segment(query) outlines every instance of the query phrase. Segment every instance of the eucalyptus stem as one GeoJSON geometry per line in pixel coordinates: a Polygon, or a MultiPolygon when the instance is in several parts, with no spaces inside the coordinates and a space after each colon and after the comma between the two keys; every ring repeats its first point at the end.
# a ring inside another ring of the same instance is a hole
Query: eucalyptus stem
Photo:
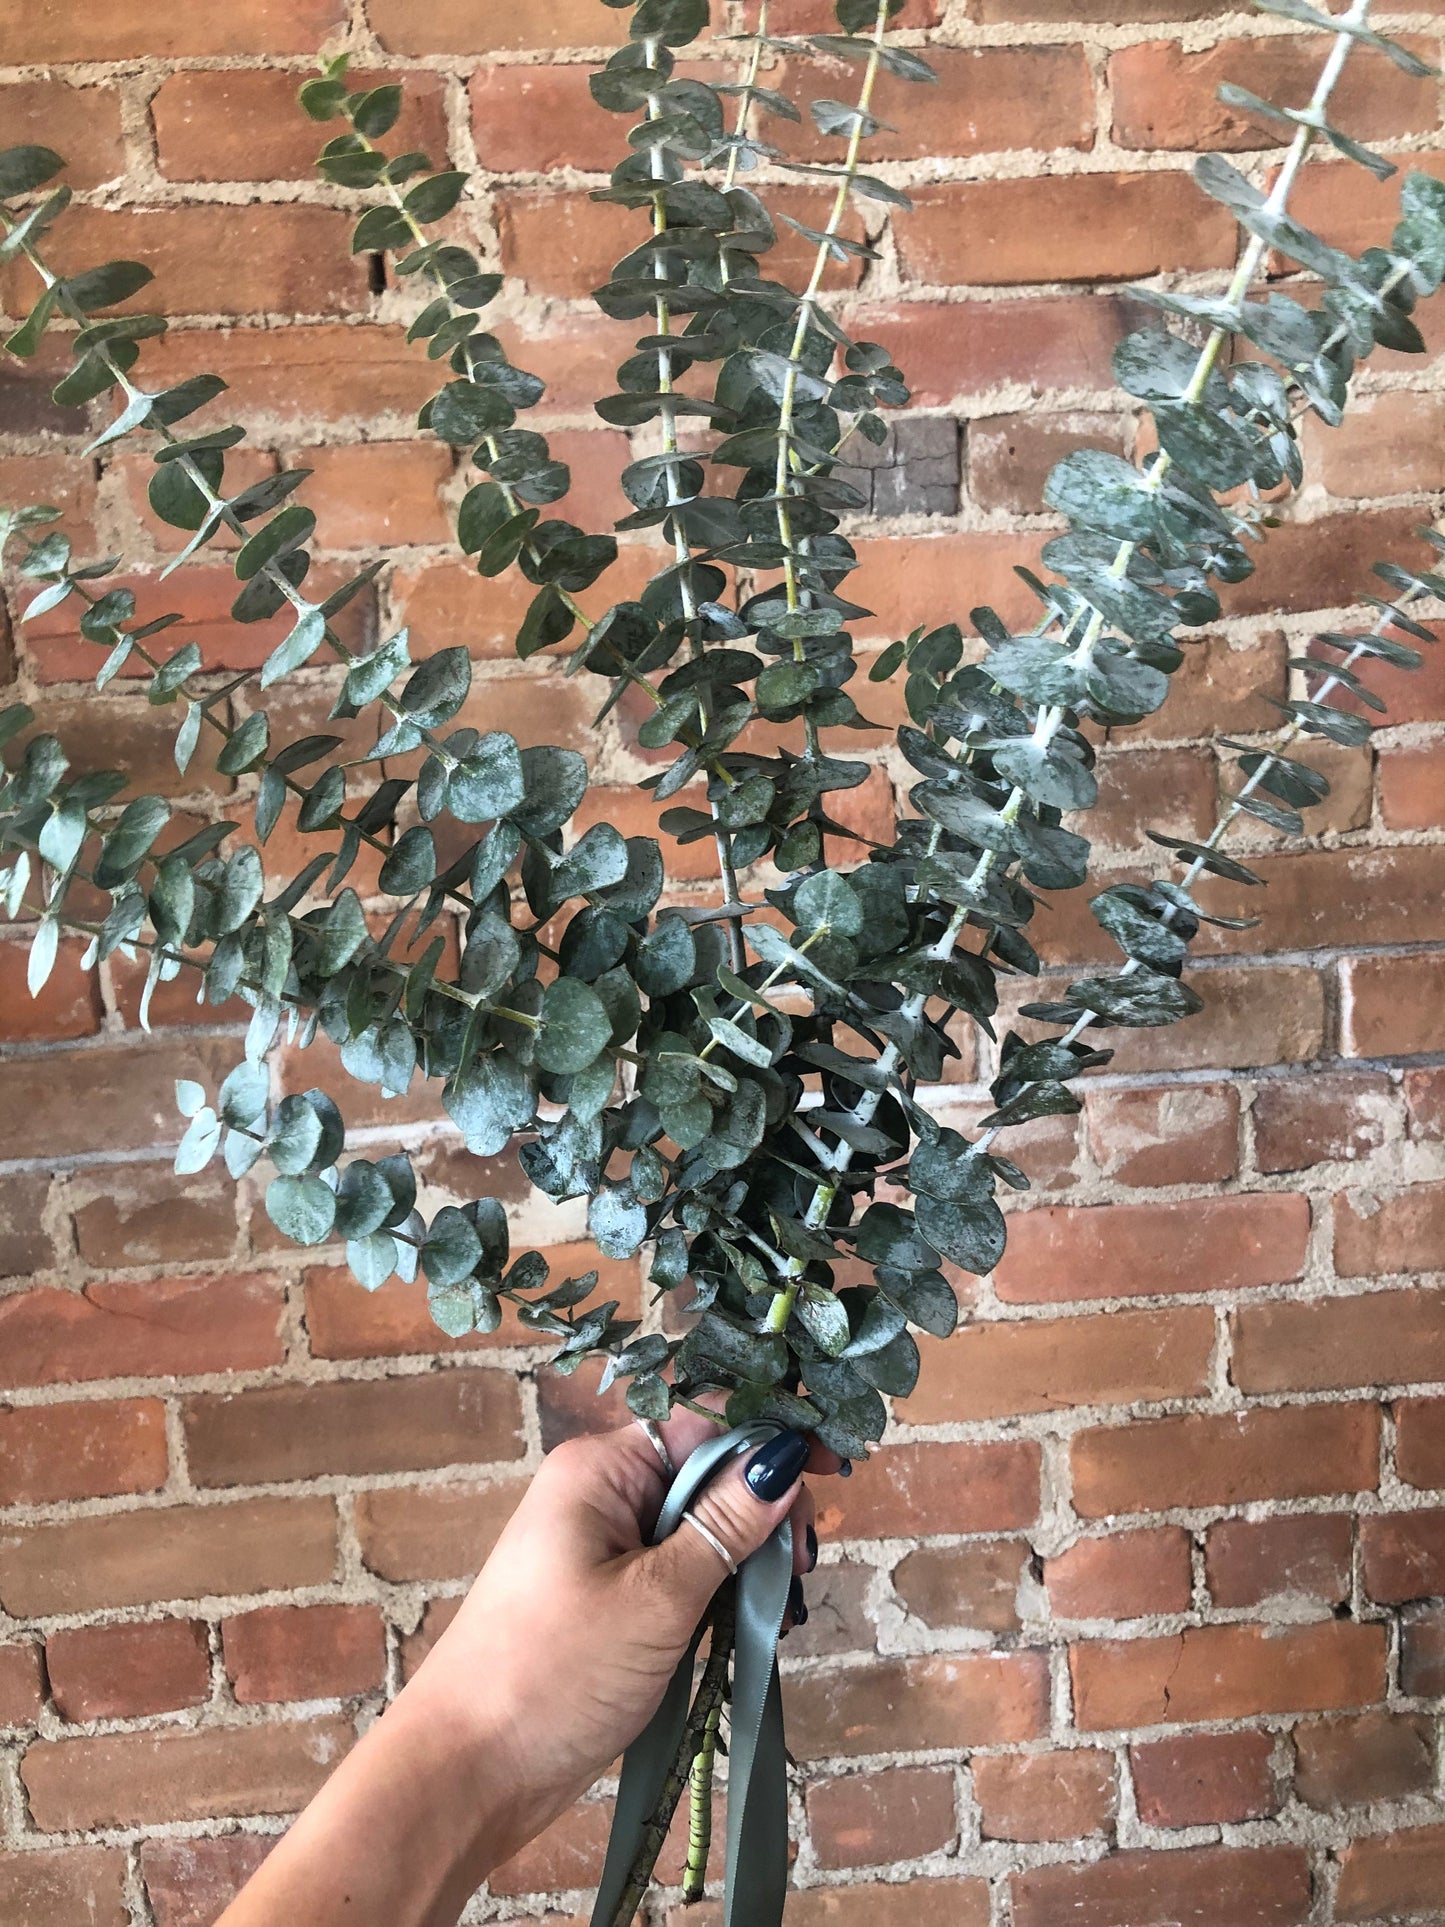
{"type": "Polygon", "coordinates": [[[693,1761],[690,1773],[689,1804],[689,1846],[682,1887],[684,1904],[693,1904],[703,1897],[712,1842],[712,1805],[719,1729],[722,1711],[721,1699],[709,1711],[701,1745],[693,1761]]]}
{"type": "Polygon", "coordinates": [[[712,1608],[709,1652],[674,1761],[668,1772],[644,1831],[624,1888],[607,1927],[630,1927],[652,1880],[653,1873],[683,1793],[691,1785],[694,1763],[706,1744],[710,1728],[714,1737],[726,1697],[735,1635],[736,1594],[734,1581],[729,1580],[719,1589],[712,1608]]]}

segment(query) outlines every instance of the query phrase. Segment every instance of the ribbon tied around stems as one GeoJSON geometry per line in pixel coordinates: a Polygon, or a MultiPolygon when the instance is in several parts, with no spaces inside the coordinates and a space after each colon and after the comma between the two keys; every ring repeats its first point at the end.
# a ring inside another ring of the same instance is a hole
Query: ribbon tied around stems
{"type": "MultiPolygon", "coordinates": [[[[788,1849],[786,1753],[776,1653],[794,1567],[791,1523],[785,1519],[761,1547],[742,1562],[737,1575],[727,1803],[724,1927],[780,1927],[787,1889],[788,1849]]],[[[614,1927],[642,1841],[682,1747],[691,1703],[695,1662],[707,1621],[696,1632],[648,1726],[625,1754],[605,1864],[590,1927],[614,1927]]],[[[783,1428],[758,1421],[704,1442],[690,1455],[672,1482],[651,1538],[658,1545],[680,1526],[683,1514],[710,1479],[739,1456],[750,1455],[783,1428]]]]}

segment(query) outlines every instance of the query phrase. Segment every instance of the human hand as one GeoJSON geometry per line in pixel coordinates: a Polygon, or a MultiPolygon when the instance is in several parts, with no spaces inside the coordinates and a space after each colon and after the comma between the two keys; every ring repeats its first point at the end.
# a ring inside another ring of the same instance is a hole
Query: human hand
{"type": "MultiPolygon", "coordinates": [[[[658,1548],[646,1544],[669,1483],[659,1455],[639,1425],[568,1442],[549,1454],[453,1622],[407,1691],[473,1702],[484,1744],[509,1760],[514,1780],[507,1812],[493,1819],[490,1847],[495,1862],[526,1842],[581,1795],[645,1727],[727,1571],[715,1548],[684,1524],[658,1548]]],[[[817,1562],[813,1500],[801,1482],[802,1471],[837,1472],[842,1460],[796,1433],[784,1433],[751,1457],[728,1466],[698,1495],[690,1509],[740,1563],[788,1516],[793,1522],[795,1601],[785,1625],[804,1613],[800,1580],[817,1562]]],[[[681,1410],[659,1429],[676,1466],[717,1429],[697,1413],[681,1410]]]]}

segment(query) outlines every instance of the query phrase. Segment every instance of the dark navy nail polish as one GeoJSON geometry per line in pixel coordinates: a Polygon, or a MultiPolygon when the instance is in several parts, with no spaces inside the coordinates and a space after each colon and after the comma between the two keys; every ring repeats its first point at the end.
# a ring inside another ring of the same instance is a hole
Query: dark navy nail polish
{"type": "Polygon", "coordinates": [[[809,1614],[805,1599],[801,1578],[795,1575],[790,1584],[788,1600],[788,1609],[791,1614],[795,1628],[807,1624],[809,1614]]]}
{"type": "Polygon", "coordinates": [[[841,1463],[838,1474],[839,1477],[846,1479],[851,1477],[853,1472],[853,1465],[850,1459],[844,1458],[841,1463]]]}
{"type": "Polygon", "coordinates": [[[809,1560],[809,1572],[816,1569],[819,1557],[819,1543],[815,1528],[810,1524],[805,1527],[805,1542],[809,1560]]]}
{"type": "Polygon", "coordinates": [[[802,1471],[808,1455],[809,1447],[807,1438],[797,1431],[786,1430],[767,1442],[751,1457],[745,1476],[747,1485],[755,1497],[767,1504],[781,1497],[793,1486],[802,1471]]]}

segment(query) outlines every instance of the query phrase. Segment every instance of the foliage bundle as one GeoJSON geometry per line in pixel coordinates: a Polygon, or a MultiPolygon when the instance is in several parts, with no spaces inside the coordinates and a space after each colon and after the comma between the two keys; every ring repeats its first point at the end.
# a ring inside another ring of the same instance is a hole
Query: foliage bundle
{"type": "Polygon", "coordinates": [[[977,607],[962,624],[902,631],[867,674],[904,683],[898,750],[917,778],[889,843],[843,827],[830,800],[865,781],[873,732],[853,641],[850,434],[881,441],[908,388],[884,345],[850,339],[821,293],[828,262],[872,257],[853,206],[907,208],[907,196],[862,166],[879,73],[926,85],[927,61],[888,33],[903,0],[837,0],[838,34],[779,38],[761,17],[732,86],[678,75],[678,54],[708,28],[707,0],[610,0],[629,37],[591,82],[597,103],[632,122],[603,200],[637,212],[637,240],[595,299],[640,335],[597,413],[648,447],[623,470],[628,532],[656,531],[661,566],[637,600],[606,600],[617,541],[548,514],[570,479],[541,434],[518,423],[544,390],[482,325],[502,278],[444,232],[468,180],[385,144],[402,106],[399,87],[356,88],[339,60],[301,90],[305,112],[334,129],[319,158],[323,177],[366,198],[352,238],[420,291],[408,334],[439,367],[421,422],[475,469],[456,535],[484,577],[518,569],[535,591],[515,642],[523,658],[549,650],[598,687],[601,716],[638,691],[662,833],[715,847],[723,901],[706,910],[666,902],[659,844],[603,824],[571,834],[589,775],[582,755],[473,725],[469,651],[393,633],[358,657],[334,625],[374,568],[313,601],[303,470],[231,490],[226,466],[244,430],[196,423],[225,385],[206,375],[151,393],[129,374],[160,318],[117,312],[151,277],[135,262],[55,274],[44,249],[69,197],[45,148],[0,154],[0,258],[29,261],[41,291],[7,349],[25,358],[62,322],[75,359],[55,394],[67,406],[117,394],[120,409],[90,447],[146,437],[154,512],[190,537],[172,568],[230,530],[242,623],[288,614],[289,632],[259,671],[221,679],[110,577],[119,557],[77,567],[52,509],[17,507],[0,524],[35,592],[27,617],[73,602],[81,635],[105,652],[97,683],[142,664],[152,702],[178,708],[177,765],[212,747],[225,775],[253,779],[251,815],[167,844],[164,800],[122,796],[123,772],[70,776],[64,746],[19,705],[1,714],[0,885],[10,918],[34,917],[31,987],[44,984],[63,927],[90,931],[90,958],[145,952],[148,991],[187,968],[213,1006],[240,994],[253,1008],[243,1059],[214,1094],[183,1084],[181,1174],[221,1157],[235,1178],[269,1160],[268,1214],[302,1245],[340,1241],[362,1286],[423,1274],[434,1320],[450,1335],[495,1329],[508,1300],[526,1329],[556,1337],[559,1370],[599,1355],[642,1417],[722,1389],[730,1418],[802,1425],[848,1456],[866,1452],[920,1366],[911,1327],[946,1336],[958,1315],[944,1263],[986,1274],[1005,1248],[997,1188],[1028,1183],[997,1143],[1009,1126],[1079,1108],[1071,1080],[1108,1059],[1086,1032],[1172,1023],[1200,1007],[1181,972],[1202,923],[1201,877],[1258,882],[1220,843],[1241,812],[1291,837],[1328,786],[1295,752],[1305,736],[1359,743],[1378,708],[1360,665],[1413,666],[1429,636],[1409,607],[1445,594],[1445,577],[1388,563],[1369,632],[1321,635],[1274,744],[1236,745],[1243,781],[1204,845],[1158,835],[1179,877],[1104,889],[1090,906],[1123,960],[1023,1012],[1056,1034],[1003,1037],[991,1113],[972,1142],[929,1111],[960,1014],[991,1033],[1001,976],[1039,971],[1027,930],[1041,894],[1085,884],[1090,844],[1073,824],[1097,797],[1090,725],[1127,726],[1161,707],[1194,628],[1213,622],[1301,471],[1298,418],[1341,419],[1354,367],[1376,347],[1421,350],[1411,310],[1445,280],[1445,183],[1409,173],[1392,242],[1355,258],[1309,233],[1288,210],[1299,167],[1320,138],[1381,177],[1395,171],[1328,120],[1343,63],[1358,50],[1429,71],[1369,26],[1370,0],[1331,16],[1300,0],[1255,2],[1326,37],[1310,105],[1286,111],[1231,87],[1227,99],[1291,135],[1269,193],[1213,155],[1195,173],[1249,237],[1222,295],[1138,291],[1161,315],[1117,350],[1118,382],[1153,418],[1153,447],[1137,464],[1097,450],[1067,457],[1045,490],[1067,527],[1047,543],[1031,628],[977,607]],[[423,1218],[408,1157],[347,1157],[343,1116],[320,1090],[272,1095],[267,1051],[323,1030],[352,1076],[393,1096],[429,1077],[470,1150],[486,1158],[514,1146],[530,1181],[555,1201],[587,1197],[590,1235],[609,1258],[650,1251],[650,1282],[690,1315],[649,1330],[595,1299],[596,1273],[553,1283],[539,1253],[511,1254],[504,1209],[487,1197],[423,1218]],[[332,733],[274,742],[264,693],[312,662],[347,662],[336,719],[382,711],[375,747],[358,767],[332,733]],[[845,78],[807,112],[844,150],[833,166],[791,163],[770,137],[801,110],[765,81],[779,55],[845,78]],[[267,876],[265,844],[292,800],[319,853],[297,876],[267,876]],[[780,228],[800,235],[814,265],[801,291],[769,272],[780,228]],[[368,845],[392,914],[374,926],[348,876],[368,845]],[[773,204],[793,178],[832,197],[821,229],[773,204]],[[1304,285],[1250,293],[1269,255],[1305,270],[1304,285]],[[439,918],[461,917],[460,962],[449,972],[439,918]]]}

